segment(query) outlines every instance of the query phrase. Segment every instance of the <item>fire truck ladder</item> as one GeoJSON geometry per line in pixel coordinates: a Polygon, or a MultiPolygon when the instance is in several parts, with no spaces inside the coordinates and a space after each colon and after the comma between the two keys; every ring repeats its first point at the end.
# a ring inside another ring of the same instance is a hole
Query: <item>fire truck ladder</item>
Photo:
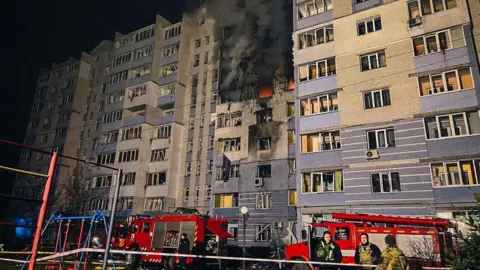
{"type": "Polygon", "coordinates": [[[415,218],[395,216],[381,215],[359,214],[337,213],[333,213],[332,218],[340,220],[349,221],[356,221],[377,223],[394,224],[400,224],[416,226],[442,227],[449,226],[449,221],[445,219],[437,218],[415,218]]]}
{"type": "MultiPolygon", "coordinates": [[[[57,235],[55,253],[60,253],[64,251],[67,241],[70,224],[71,220],[81,220],[80,234],[78,238],[77,248],[79,249],[82,242],[82,237],[85,221],[90,221],[89,227],[86,235],[83,241],[83,248],[87,248],[90,246],[92,238],[92,234],[94,227],[97,222],[103,222],[104,226],[105,233],[108,234],[108,224],[104,214],[103,210],[95,210],[92,216],[64,216],[60,213],[53,213],[43,229],[40,236],[42,236],[50,224],[54,222],[59,222],[59,227],[57,235]],[[62,225],[63,221],[67,221],[67,230],[66,228],[64,243],[62,249],[62,225]]],[[[86,269],[87,263],[87,258],[84,259],[85,252],[83,250],[75,261],[75,269],[80,270],[83,260],[84,268],[82,269],[86,269]]],[[[23,270],[27,262],[30,258],[30,254],[26,261],[22,266],[21,270],[23,270]]],[[[115,262],[112,260],[114,270],[116,269],[115,262]]],[[[64,263],[63,262],[63,256],[60,260],[60,264],[64,263]]],[[[113,254],[110,251],[110,255],[113,259],[113,254]]],[[[105,260],[106,258],[102,258],[105,260]]]]}

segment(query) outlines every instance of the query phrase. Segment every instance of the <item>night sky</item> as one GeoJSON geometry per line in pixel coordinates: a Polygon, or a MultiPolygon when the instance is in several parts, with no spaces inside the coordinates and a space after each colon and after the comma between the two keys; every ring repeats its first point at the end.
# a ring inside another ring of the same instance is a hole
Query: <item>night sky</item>
{"type": "MultiPolygon", "coordinates": [[[[52,63],[59,63],[66,60],[70,56],[78,58],[82,51],[88,52],[105,39],[113,40],[115,31],[127,33],[155,22],[155,15],[160,14],[173,23],[180,22],[185,0],[38,0],[14,1],[8,0],[2,2],[0,9],[2,13],[2,31],[1,35],[3,63],[2,72],[2,88],[0,100],[0,138],[22,142],[28,119],[38,75],[41,68],[50,68],[52,63]]],[[[0,165],[16,167],[18,162],[19,150],[0,145],[0,165]]],[[[12,182],[11,173],[0,172],[0,194],[9,194],[12,182]]],[[[0,197],[0,205],[4,205],[3,197],[0,197]]]]}

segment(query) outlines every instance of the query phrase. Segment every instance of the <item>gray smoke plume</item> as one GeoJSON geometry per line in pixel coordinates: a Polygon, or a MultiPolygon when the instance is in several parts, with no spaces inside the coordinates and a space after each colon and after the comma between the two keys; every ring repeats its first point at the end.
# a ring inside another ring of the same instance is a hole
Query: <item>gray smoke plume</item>
{"type": "Polygon", "coordinates": [[[290,22],[287,15],[287,11],[289,7],[289,0],[210,0],[205,3],[206,16],[215,21],[216,37],[220,42],[219,49],[220,53],[216,57],[220,57],[220,77],[221,81],[220,92],[223,98],[233,101],[239,101],[241,92],[247,89],[259,89],[259,87],[271,84],[272,79],[276,74],[280,64],[284,63],[283,58],[289,50],[289,42],[291,38],[289,28],[290,22]]]}

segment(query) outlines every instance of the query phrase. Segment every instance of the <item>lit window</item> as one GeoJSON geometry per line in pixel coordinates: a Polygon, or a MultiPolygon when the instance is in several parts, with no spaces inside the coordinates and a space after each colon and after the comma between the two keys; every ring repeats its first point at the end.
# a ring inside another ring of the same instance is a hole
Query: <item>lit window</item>
{"type": "Polygon", "coordinates": [[[327,59],[308,64],[304,65],[300,65],[298,68],[299,74],[299,81],[301,82],[329,76],[336,74],[336,62],[334,57],[327,59]]]}
{"type": "Polygon", "coordinates": [[[340,131],[334,131],[330,132],[325,132],[310,134],[301,135],[301,139],[302,143],[301,148],[302,153],[320,152],[324,151],[328,151],[332,150],[341,149],[340,131]]]}
{"type": "Polygon", "coordinates": [[[454,161],[439,163],[435,163],[431,164],[432,179],[434,186],[467,186],[478,185],[479,181],[480,173],[480,160],[464,160],[460,161],[454,161]]]}
{"type": "Polygon", "coordinates": [[[236,193],[231,193],[229,194],[215,194],[215,205],[214,203],[215,208],[229,208],[238,207],[238,194],[236,193]]]}
{"type": "Polygon", "coordinates": [[[333,171],[329,172],[320,172],[306,173],[302,173],[302,193],[313,193],[332,192],[336,192],[343,191],[343,182],[342,171],[333,171]]]}
{"type": "Polygon", "coordinates": [[[474,87],[471,70],[470,68],[463,68],[465,69],[452,70],[440,73],[441,74],[433,74],[425,76],[419,77],[418,82],[421,96],[432,95],[452,91],[467,89],[471,89],[474,87]]]}
{"type": "Polygon", "coordinates": [[[300,100],[300,116],[305,116],[315,114],[325,113],[333,111],[338,111],[339,108],[338,103],[338,95],[335,93],[330,94],[309,98],[304,99],[300,100]]]}
{"type": "Polygon", "coordinates": [[[462,27],[453,28],[445,30],[419,37],[413,38],[414,51],[416,56],[421,55],[433,53],[445,50],[454,48],[463,47],[466,45],[463,31],[462,27]]]}

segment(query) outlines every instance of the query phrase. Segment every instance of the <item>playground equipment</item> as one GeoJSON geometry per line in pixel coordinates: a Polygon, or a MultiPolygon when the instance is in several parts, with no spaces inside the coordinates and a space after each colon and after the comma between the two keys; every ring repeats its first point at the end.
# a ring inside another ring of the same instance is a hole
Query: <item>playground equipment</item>
{"type": "MultiPolygon", "coordinates": [[[[89,248],[92,243],[93,236],[95,235],[99,223],[103,223],[103,230],[106,235],[108,232],[107,220],[104,214],[103,210],[97,210],[90,216],[64,216],[60,213],[53,213],[41,233],[41,238],[47,229],[57,226],[58,226],[55,240],[55,247],[54,254],[65,252],[69,247],[67,244],[69,243],[70,234],[78,232],[78,236],[75,242],[75,249],[89,248]],[[71,230],[75,221],[79,221],[78,231],[71,230]]],[[[82,251],[75,255],[74,267],[68,269],[73,269],[80,270],[82,263],[83,265],[83,270],[85,270],[87,266],[87,262],[88,252],[82,251]]],[[[56,262],[56,258],[53,259],[53,265],[46,265],[46,269],[62,269],[64,257],[60,257],[59,262],[60,266],[57,267],[56,262]]],[[[25,261],[21,269],[23,270],[26,264],[25,261]]],[[[28,261],[31,257],[29,256],[26,261],[28,261]]],[[[113,262],[113,266],[115,270],[115,265],[113,262]]]]}

